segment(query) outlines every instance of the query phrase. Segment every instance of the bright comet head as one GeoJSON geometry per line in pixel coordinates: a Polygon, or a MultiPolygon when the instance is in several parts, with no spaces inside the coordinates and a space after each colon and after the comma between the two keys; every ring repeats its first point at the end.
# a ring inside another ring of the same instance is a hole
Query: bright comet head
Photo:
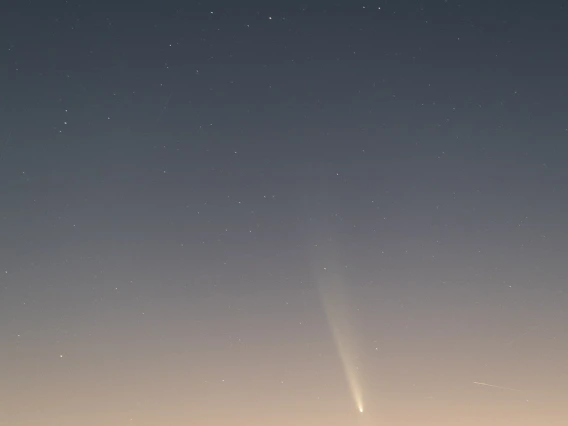
{"type": "Polygon", "coordinates": [[[359,412],[362,413],[363,413],[363,407],[359,407],[359,412]]]}

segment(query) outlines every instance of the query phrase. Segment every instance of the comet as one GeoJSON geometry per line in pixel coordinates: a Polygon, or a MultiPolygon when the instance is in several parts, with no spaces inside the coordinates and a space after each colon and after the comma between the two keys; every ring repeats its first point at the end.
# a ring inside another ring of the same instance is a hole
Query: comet
{"type": "Polygon", "coordinates": [[[318,286],[323,306],[329,326],[343,369],[350,391],[353,400],[357,409],[360,414],[364,413],[363,395],[357,362],[357,358],[353,338],[354,335],[350,329],[349,312],[343,279],[337,274],[333,273],[326,268],[322,268],[317,274],[318,286]]]}
{"type": "MultiPolygon", "coordinates": [[[[341,261],[340,256],[339,246],[331,236],[335,235],[333,218],[321,218],[320,227],[314,236],[319,234],[318,241],[313,241],[311,257],[312,274],[317,284],[322,305],[327,321],[343,370],[355,408],[359,414],[363,414],[364,410],[363,389],[359,372],[358,357],[355,342],[355,334],[352,325],[350,305],[347,293],[347,287],[343,273],[346,267],[341,261]]],[[[318,198],[322,205],[328,206],[329,210],[337,211],[338,203],[328,185],[329,181],[327,166],[322,163],[314,164],[315,169],[321,172],[321,178],[320,182],[322,186],[318,192],[318,198]]]]}

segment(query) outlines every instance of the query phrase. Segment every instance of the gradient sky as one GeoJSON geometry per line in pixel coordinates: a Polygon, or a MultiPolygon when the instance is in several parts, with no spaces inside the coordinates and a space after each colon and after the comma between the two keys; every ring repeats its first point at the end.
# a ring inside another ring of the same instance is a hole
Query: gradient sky
{"type": "Polygon", "coordinates": [[[562,1],[280,1],[4,1],[0,16],[0,426],[372,426],[568,425],[568,82],[568,5],[562,1]]]}

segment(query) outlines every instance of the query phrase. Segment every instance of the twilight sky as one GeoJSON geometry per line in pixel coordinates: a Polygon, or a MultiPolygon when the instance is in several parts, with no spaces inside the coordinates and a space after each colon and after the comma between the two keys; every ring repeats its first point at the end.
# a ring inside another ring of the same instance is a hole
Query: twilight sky
{"type": "Polygon", "coordinates": [[[568,6],[562,1],[481,1],[477,0],[373,1],[46,1],[6,1],[0,13],[0,426],[435,426],[563,426],[568,416],[568,83],[568,6]]]}

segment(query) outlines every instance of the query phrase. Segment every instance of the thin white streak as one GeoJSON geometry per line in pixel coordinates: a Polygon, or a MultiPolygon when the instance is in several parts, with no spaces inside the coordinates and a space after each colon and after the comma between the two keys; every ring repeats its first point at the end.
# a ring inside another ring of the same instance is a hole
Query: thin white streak
{"type": "Polygon", "coordinates": [[[522,393],[523,391],[518,389],[507,387],[490,384],[482,382],[475,382],[475,381],[472,383],[478,385],[483,386],[490,387],[498,389],[507,390],[522,393]]]}

